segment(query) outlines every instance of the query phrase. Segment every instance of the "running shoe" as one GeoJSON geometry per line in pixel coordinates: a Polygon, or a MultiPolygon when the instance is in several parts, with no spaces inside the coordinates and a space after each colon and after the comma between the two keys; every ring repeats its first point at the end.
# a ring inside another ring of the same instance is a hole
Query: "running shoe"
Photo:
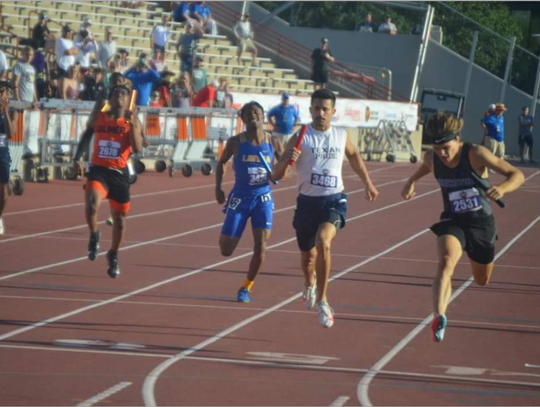
{"type": "Polygon", "coordinates": [[[446,326],[447,326],[447,320],[446,316],[441,314],[442,315],[435,316],[432,321],[431,326],[432,338],[434,342],[440,342],[443,340],[446,326]]]}
{"type": "Polygon", "coordinates": [[[303,293],[302,298],[302,302],[304,302],[307,309],[311,309],[314,307],[316,300],[317,289],[316,288],[316,283],[315,283],[311,286],[306,286],[303,293]]]}
{"type": "Polygon", "coordinates": [[[317,303],[317,305],[318,315],[320,324],[325,328],[329,328],[333,326],[334,322],[333,310],[326,301],[321,301],[317,303]]]}
{"type": "Polygon", "coordinates": [[[114,224],[114,220],[112,216],[113,215],[109,215],[109,216],[106,221],[106,224],[110,226],[113,226],[114,224]]]}
{"type": "Polygon", "coordinates": [[[108,263],[108,267],[107,272],[110,278],[116,278],[120,276],[120,270],[118,264],[118,262],[117,253],[112,251],[113,250],[109,250],[106,255],[108,263]]]}
{"type": "Polygon", "coordinates": [[[1,217],[0,218],[0,235],[3,235],[5,232],[3,221],[1,217]]]}
{"type": "Polygon", "coordinates": [[[96,258],[99,252],[100,245],[99,240],[100,242],[100,232],[99,230],[95,233],[91,233],[90,239],[88,245],[88,259],[93,262],[96,258]]]}
{"type": "Polygon", "coordinates": [[[237,301],[240,302],[245,303],[249,303],[250,301],[249,295],[249,291],[247,288],[243,287],[239,289],[237,296],[237,301]]]}

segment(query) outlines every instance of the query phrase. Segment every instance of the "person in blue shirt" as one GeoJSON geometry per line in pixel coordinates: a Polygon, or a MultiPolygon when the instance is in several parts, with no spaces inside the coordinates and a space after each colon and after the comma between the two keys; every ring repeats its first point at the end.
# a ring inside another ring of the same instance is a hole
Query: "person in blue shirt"
{"type": "Polygon", "coordinates": [[[124,75],[127,79],[131,80],[133,89],[137,91],[137,100],[136,102],[137,106],[148,106],[149,104],[150,96],[153,86],[160,82],[162,76],[148,64],[146,53],[141,53],[137,64],[126,71],[124,75]]]}
{"type": "Polygon", "coordinates": [[[533,130],[533,117],[529,113],[529,108],[526,106],[522,108],[522,114],[518,117],[519,131],[519,136],[518,141],[520,153],[521,163],[525,163],[525,144],[528,148],[529,163],[533,164],[537,163],[533,159],[533,138],[532,134],[533,130]]]}
{"type": "Polygon", "coordinates": [[[273,126],[273,130],[272,135],[277,137],[285,146],[289,138],[292,135],[294,126],[300,121],[300,117],[296,108],[290,104],[290,99],[288,93],[282,93],[282,103],[276,106],[269,111],[267,116],[269,121],[273,126]]]}
{"type": "Polygon", "coordinates": [[[180,23],[188,21],[190,17],[189,2],[185,1],[180,1],[182,2],[175,2],[173,13],[173,17],[174,21],[180,23]]]}
{"type": "Polygon", "coordinates": [[[504,159],[505,154],[504,131],[504,120],[503,113],[507,110],[504,104],[500,103],[496,104],[494,113],[482,119],[480,124],[487,133],[487,137],[485,137],[484,146],[487,148],[496,156],[504,159]]]}
{"type": "Polygon", "coordinates": [[[241,118],[245,125],[246,131],[229,138],[217,164],[216,173],[215,195],[218,204],[225,204],[225,218],[219,240],[219,244],[222,255],[228,257],[232,255],[240,240],[249,218],[251,222],[254,242],[253,254],[249,266],[247,277],[238,292],[237,301],[246,303],[250,301],[249,293],[265,259],[267,243],[271,234],[273,215],[273,199],[270,185],[271,175],[261,161],[259,153],[264,155],[268,164],[272,165],[275,158],[279,159],[283,151],[282,145],[277,138],[263,131],[264,111],[261,105],[253,101],[244,105],[240,112],[241,118]],[[226,201],[222,186],[226,163],[234,156],[233,163],[235,175],[235,183],[226,201]]]}
{"type": "Polygon", "coordinates": [[[2,219],[2,214],[8,198],[8,189],[11,166],[11,158],[9,150],[9,141],[15,134],[15,122],[16,118],[13,114],[9,112],[9,106],[12,87],[10,83],[6,81],[0,81],[0,235],[4,235],[4,225],[2,219]]]}

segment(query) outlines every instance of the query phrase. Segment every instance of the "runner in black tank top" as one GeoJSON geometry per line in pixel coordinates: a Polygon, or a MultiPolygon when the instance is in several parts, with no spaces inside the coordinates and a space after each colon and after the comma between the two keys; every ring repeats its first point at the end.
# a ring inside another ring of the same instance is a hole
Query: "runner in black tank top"
{"type": "Polygon", "coordinates": [[[9,151],[9,139],[13,137],[15,132],[15,128],[14,124],[15,120],[15,114],[9,112],[10,95],[10,91],[12,88],[10,83],[6,81],[0,81],[0,235],[4,234],[4,226],[2,218],[2,214],[8,198],[8,188],[10,175],[11,159],[9,151]]]}
{"type": "Polygon", "coordinates": [[[433,300],[434,318],[431,325],[432,337],[435,342],[442,342],[447,321],[445,314],[451,295],[451,278],[462,253],[466,251],[470,261],[475,282],[482,286],[488,283],[492,274],[495,251],[496,229],[494,218],[489,200],[496,200],[517,189],[524,181],[523,173],[502,159],[496,157],[484,147],[461,142],[459,133],[463,125],[463,120],[439,111],[429,119],[426,125],[426,132],[433,140],[433,150],[426,152],[423,163],[413,176],[407,182],[402,192],[404,199],[411,199],[415,194],[414,190],[416,181],[433,171],[441,188],[444,208],[439,222],[430,228],[438,236],[437,243],[439,262],[437,272],[434,282],[433,300]],[[486,177],[489,168],[505,177],[504,181],[497,185],[490,187],[486,177]],[[477,182],[489,188],[486,192],[479,188],[477,182]],[[474,181],[473,174],[480,176],[482,181],[474,181]]]}

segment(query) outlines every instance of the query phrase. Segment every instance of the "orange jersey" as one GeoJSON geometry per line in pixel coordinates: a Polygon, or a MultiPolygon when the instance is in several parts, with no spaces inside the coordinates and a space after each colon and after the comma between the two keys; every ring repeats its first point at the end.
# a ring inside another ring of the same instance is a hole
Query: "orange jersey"
{"type": "Polygon", "coordinates": [[[116,119],[109,117],[107,113],[99,112],[94,130],[94,147],[91,162],[95,165],[113,169],[122,169],[126,168],[129,157],[132,151],[129,132],[130,132],[130,125],[124,117],[116,119]]]}

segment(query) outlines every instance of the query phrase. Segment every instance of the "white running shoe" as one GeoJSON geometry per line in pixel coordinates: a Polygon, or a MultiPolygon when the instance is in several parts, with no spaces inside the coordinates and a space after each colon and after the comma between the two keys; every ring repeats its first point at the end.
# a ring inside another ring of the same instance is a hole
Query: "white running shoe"
{"type": "Polygon", "coordinates": [[[302,300],[304,302],[307,309],[311,309],[314,307],[316,300],[317,289],[316,288],[316,283],[315,283],[311,286],[306,286],[303,293],[302,300]]]}
{"type": "Polygon", "coordinates": [[[328,328],[332,327],[334,323],[334,317],[333,315],[334,313],[332,309],[326,301],[321,301],[317,303],[317,307],[319,320],[320,323],[323,327],[328,328]]]}
{"type": "Polygon", "coordinates": [[[0,218],[0,235],[3,235],[5,232],[3,221],[1,217],[0,218]]]}

